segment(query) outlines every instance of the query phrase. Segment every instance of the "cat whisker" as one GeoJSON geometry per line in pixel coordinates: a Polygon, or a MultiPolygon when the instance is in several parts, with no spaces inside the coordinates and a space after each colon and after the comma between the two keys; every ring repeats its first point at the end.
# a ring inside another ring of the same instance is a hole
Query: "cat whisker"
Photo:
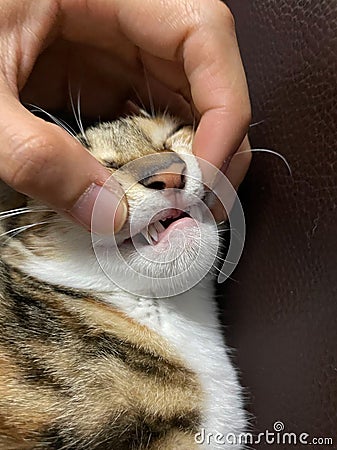
{"type": "Polygon", "coordinates": [[[230,261],[217,255],[215,255],[215,258],[220,261],[225,262],[223,263],[233,264],[233,265],[237,263],[237,262],[230,261]]]}
{"type": "Polygon", "coordinates": [[[153,117],[154,118],[156,114],[155,115],[155,110],[154,106],[153,97],[151,93],[149,81],[147,72],[145,67],[143,63],[143,65],[144,77],[148,94],[150,107],[151,117],[153,117]]]}
{"type": "Polygon", "coordinates": [[[32,113],[39,112],[46,114],[55,124],[59,126],[63,129],[70,135],[74,138],[79,141],[76,135],[75,131],[68,123],[63,120],[56,117],[42,108],[36,105],[32,104],[28,104],[26,105],[33,108],[35,108],[30,110],[32,113]]]}
{"type": "Polygon", "coordinates": [[[9,210],[7,210],[0,212],[0,217],[2,216],[16,212],[20,213],[21,212],[25,212],[30,208],[26,207],[20,207],[22,208],[17,208],[9,210]]]}
{"type": "Polygon", "coordinates": [[[9,230],[4,233],[0,234],[0,238],[7,235],[12,235],[9,237],[13,237],[22,232],[30,228],[41,225],[49,223],[52,223],[49,221],[42,221],[44,222],[39,222],[31,224],[26,225],[9,230]]]}
{"type": "Polygon", "coordinates": [[[257,126],[265,122],[265,119],[264,119],[262,120],[261,120],[257,122],[250,124],[249,127],[250,128],[257,126]]]}
{"type": "Polygon", "coordinates": [[[232,277],[227,275],[227,274],[217,267],[215,266],[213,266],[213,270],[214,268],[219,273],[217,281],[220,284],[224,282],[226,280],[224,279],[229,279],[234,282],[238,283],[238,281],[233,278],[232,277]],[[226,278],[222,278],[221,275],[224,277],[226,278]]]}
{"type": "Polygon", "coordinates": [[[270,149],[257,148],[253,148],[249,150],[245,150],[238,153],[236,153],[232,156],[237,156],[244,153],[257,152],[265,153],[269,153],[274,155],[280,158],[285,164],[289,172],[289,175],[292,176],[292,171],[288,162],[286,158],[281,154],[275,151],[270,149]]]}
{"type": "Polygon", "coordinates": [[[27,230],[34,227],[48,224],[63,223],[63,219],[60,217],[55,217],[53,218],[45,221],[37,222],[30,224],[18,227],[8,230],[0,235],[0,239],[7,235],[8,236],[10,236],[1,244],[4,245],[8,242],[8,240],[27,230]]]}
{"type": "MultiPolygon", "coordinates": [[[[16,208],[9,210],[7,210],[0,212],[0,216],[4,214],[15,212],[28,211],[36,211],[43,210],[47,209],[43,206],[23,206],[25,207],[16,208]]],[[[51,212],[51,209],[50,210],[51,212]]]]}
{"type": "Polygon", "coordinates": [[[86,142],[87,142],[87,140],[84,129],[81,117],[81,111],[80,100],[81,92],[80,88],[79,88],[77,100],[77,113],[79,125],[80,130],[82,135],[86,142]]]}
{"type": "Polygon", "coordinates": [[[136,96],[138,101],[139,101],[141,109],[143,109],[144,112],[147,112],[147,110],[137,90],[132,82],[130,82],[130,84],[136,96]]]}
{"type": "Polygon", "coordinates": [[[165,108],[162,114],[164,119],[165,117],[166,119],[167,113],[168,115],[169,104],[170,103],[168,103],[165,108]]]}
{"type": "Polygon", "coordinates": [[[42,212],[52,212],[52,210],[51,209],[39,208],[30,208],[26,207],[28,208],[19,208],[5,211],[1,213],[0,214],[0,221],[8,219],[8,218],[23,214],[32,213],[37,212],[35,213],[42,212]]]}
{"type": "Polygon", "coordinates": [[[81,135],[84,141],[84,142],[88,144],[87,138],[85,134],[81,118],[80,109],[80,90],[79,88],[77,99],[77,111],[76,111],[72,95],[71,86],[69,81],[68,88],[72,111],[77,125],[79,129],[81,135]]]}

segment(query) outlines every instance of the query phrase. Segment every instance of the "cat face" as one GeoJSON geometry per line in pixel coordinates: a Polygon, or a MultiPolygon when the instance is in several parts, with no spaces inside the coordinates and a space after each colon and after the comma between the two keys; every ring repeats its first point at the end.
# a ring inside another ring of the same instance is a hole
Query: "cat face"
{"type": "MultiPolygon", "coordinates": [[[[90,128],[85,132],[87,149],[104,165],[108,168],[124,189],[129,213],[126,223],[116,236],[91,236],[65,217],[49,212],[42,212],[20,218],[22,227],[22,221],[48,222],[28,229],[20,235],[20,243],[36,257],[53,262],[53,268],[62,263],[74,271],[73,282],[76,288],[75,272],[83,272],[87,263],[93,267],[99,265],[113,284],[138,295],[171,296],[187,290],[203,278],[212,266],[218,249],[218,233],[208,208],[200,168],[192,152],[193,129],[183,125],[177,119],[167,116],[149,117],[145,116],[134,116],[90,128]]],[[[99,213],[99,196],[93,213],[93,222],[99,213]]],[[[33,200],[29,205],[42,208],[33,200]]],[[[89,281],[94,285],[94,275],[89,281]]],[[[103,285],[108,289],[108,282],[103,285]]]]}

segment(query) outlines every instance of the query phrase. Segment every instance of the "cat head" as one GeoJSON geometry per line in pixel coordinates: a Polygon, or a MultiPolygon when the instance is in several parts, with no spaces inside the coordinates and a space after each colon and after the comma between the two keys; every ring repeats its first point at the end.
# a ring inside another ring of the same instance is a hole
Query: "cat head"
{"type": "MultiPolygon", "coordinates": [[[[153,116],[137,115],[94,126],[86,130],[84,143],[93,156],[110,170],[112,175],[123,187],[129,211],[128,219],[120,231],[114,236],[100,236],[89,233],[75,224],[67,217],[50,210],[34,200],[28,200],[26,212],[11,217],[10,228],[19,230],[19,234],[11,233],[6,236],[5,254],[15,258],[16,264],[29,274],[49,282],[72,287],[107,291],[117,287],[138,295],[169,296],[177,294],[193,286],[203,278],[213,265],[218,249],[218,232],[208,208],[208,196],[203,185],[201,171],[197,160],[192,153],[193,128],[168,115],[153,116]]],[[[100,197],[98,197],[94,210],[93,222],[99,213],[100,197]]]]}

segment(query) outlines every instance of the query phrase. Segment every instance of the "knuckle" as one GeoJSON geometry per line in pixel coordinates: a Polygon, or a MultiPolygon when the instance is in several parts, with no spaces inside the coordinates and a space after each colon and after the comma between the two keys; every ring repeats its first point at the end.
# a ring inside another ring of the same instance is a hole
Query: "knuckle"
{"type": "Polygon", "coordinates": [[[224,113],[227,117],[229,113],[234,117],[236,117],[236,120],[243,135],[247,133],[249,129],[251,123],[251,119],[252,115],[250,105],[245,102],[244,103],[239,99],[235,98],[232,103],[234,106],[230,110],[226,107],[223,108],[224,113]]]}
{"type": "Polygon", "coordinates": [[[246,95],[243,95],[232,98],[233,109],[232,112],[236,115],[238,123],[243,132],[246,133],[248,130],[251,122],[252,114],[251,107],[249,99],[246,95]]]}
{"type": "Polygon", "coordinates": [[[23,192],[27,190],[35,181],[39,177],[43,174],[45,168],[50,161],[53,155],[53,146],[48,138],[44,136],[35,134],[24,137],[16,135],[11,138],[10,146],[11,150],[11,172],[9,175],[9,184],[16,189],[23,192]]]}

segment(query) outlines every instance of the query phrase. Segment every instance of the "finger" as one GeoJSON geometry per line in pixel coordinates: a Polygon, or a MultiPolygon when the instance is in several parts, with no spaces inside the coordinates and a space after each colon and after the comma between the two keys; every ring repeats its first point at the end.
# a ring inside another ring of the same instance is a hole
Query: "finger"
{"type": "Polygon", "coordinates": [[[235,152],[242,141],[247,131],[250,119],[250,106],[245,76],[236,40],[233,21],[226,9],[221,11],[221,7],[219,13],[210,23],[191,34],[184,44],[185,69],[191,85],[191,93],[196,107],[201,114],[201,119],[194,139],[194,150],[197,155],[206,159],[217,167],[222,167],[223,161],[230,158],[235,152]],[[199,55],[196,60],[193,55],[199,55]]]}
{"type": "Polygon", "coordinates": [[[233,18],[226,6],[218,1],[183,1],[160,2],[160,7],[154,8],[155,2],[147,0],[133,2],[133,12],[129,11],[128,2],[119,5],[119,19],[122,29],[132,41],[145,51],[142,57],[153,74],[161,81],[182,94],[186,98],[191,98],[201,117],[194,141],[194,153],[220,168],[224,160],[234,154],[246,134],[250,119],[250,105],[246,81],[236,38],[233,18]],[[148,25],[146,34],[140,27],[143,20],[148,25]],[[180,61],[183,66],[183,71],[170,62],[180,61]]]}
{"type": "MultiPolygon", "coordinates": [[[[238,189],[246,174],[248,170],[251,161],[252,155],[250,149],[250,145],[249,140],[247,135],[243,141],[239,148],[239,150],[235,153],[227,168],[227,164],[225,165],[226,169],[225,173],[228,179],[236,191],[238,189]]],[[[222,203],[219,198],[216,198],[211,210],[215,219],[217,223],[227,220],[228,213],[231,212],[225,210],[222,203]]],[[[233,201],[235,200],[233,197],[233,201]]]]}
{"type": "Polygon", "coordinates": [[[68,1],[62,3],[64,8],[63,31],[67,38],[97,45],[103,45],[115,53],[116,46],[124,51],[118,56],[131,65],[139,60],[139,52],[152,74],[171,89],[182,94],[186,98],[190,98],[201,116],[194,142],[194,152],[218,167],[236,151],[246,134],[250,119],[250,107],[246,81],[236,38],[233,18],[227,7],[218,0],[175,0],[160,2],[151,0],[115,1],[104,0],[68,1]],[[166,71],[167,61],[180,63],[182,67],[172,66],[166,71]],[[91,33],[84,31],[90,29],[91,33]],[[86,26],[91,22],[91,27],[86,26]]]}
{"type": "Polygon", "coordinates": [[[63,211],[90,230],[92,209],[99,193],[104,198],[105,206],[101,211],[100,220],[95,221],[96,228],[94,232],[106,234],[118,231],[126,220],[127,210],[125,202],[119,203],[121,196],[119,183],[109,184],[108,188],[101,187],[111,174],[78,142],[55,125],[49,124],[31,115],[9,91],[4,83],[0,83],[0,92],[2,107],[0,111],[0,178],[11,187],[20,192],[37,199],[57,210],[63,211]]]}

